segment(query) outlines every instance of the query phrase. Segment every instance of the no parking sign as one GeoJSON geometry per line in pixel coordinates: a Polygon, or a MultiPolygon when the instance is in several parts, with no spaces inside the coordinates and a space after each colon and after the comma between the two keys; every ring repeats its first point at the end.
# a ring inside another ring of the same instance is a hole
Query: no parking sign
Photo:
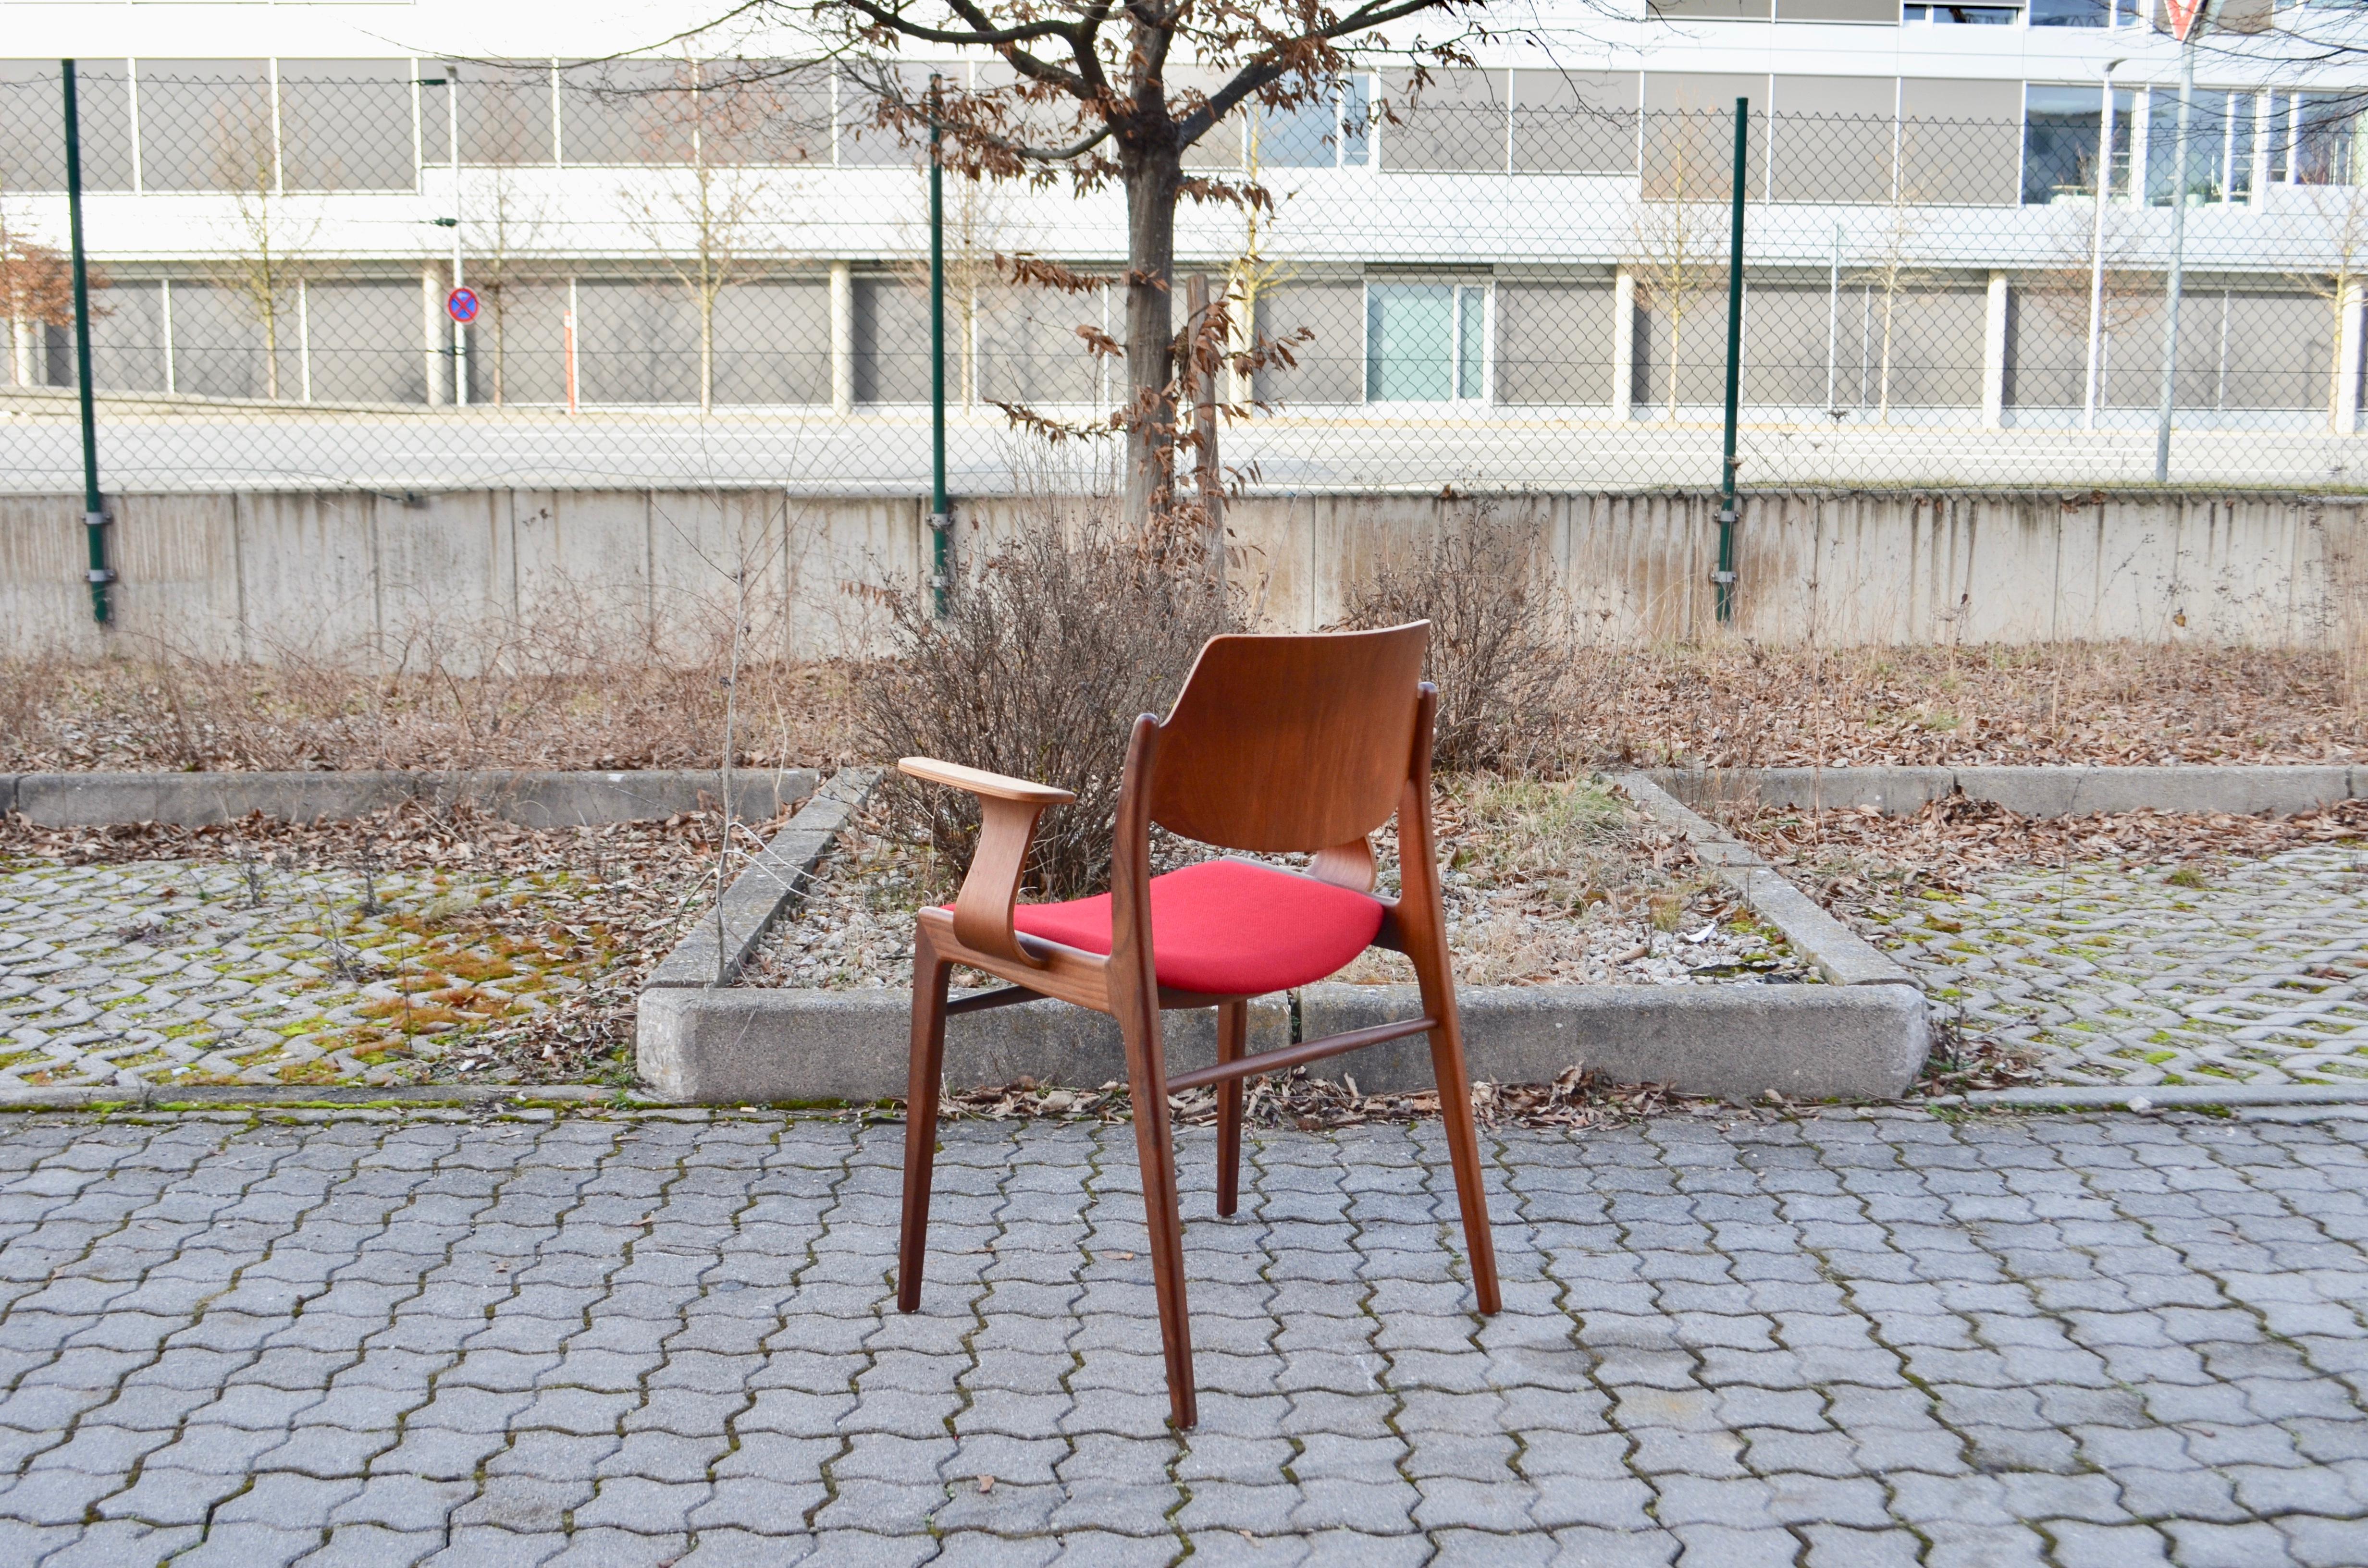
{"type": "Polygon", "coordinates": [[[467,287],[460,287],[452,290],[448,296],[446,305],[447,312],[455,323],[465,324],[472,322],[480,312],[481,302],[474,291],[467,287]]]}

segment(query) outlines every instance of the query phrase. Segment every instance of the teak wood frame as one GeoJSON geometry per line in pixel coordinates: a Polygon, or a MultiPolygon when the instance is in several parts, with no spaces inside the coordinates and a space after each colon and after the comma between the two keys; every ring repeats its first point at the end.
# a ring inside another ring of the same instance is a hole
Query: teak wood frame
{"type": "Polygon", "coordinates": [[[973,860],[951,909],[923,909],[916,921],[910,1073],[898,1279],[899,1311],[919,1308],[947,1017],[1048,996],[1113,1016],[1123,1034],[1172,1418],[1180,1430],[1197,1423],[1169,1094],[1217,1086],[1216,1213],[1236,1211],[1244,1079],[1418,1033],[1428,1033],[1478,1310],[1493,1315],[1500,1299],[1447,943],[1431,808],[1430,767],[1437,691],[1418,677],[1429,627],[1419,623],[1377,632],[1212,639],[1167,722],[1144,713],[1133,724],[1114,823],[1111,951],[1107,957],[1016,932],[1013,915],[1035,826],[1046,808],[1075,799],[1068,791],[929,758],[904,758],[901,771],[977,796],[983,825],[973,860]],[[1148,894],[1151,824],[1226,848],[1311,853],[1310,877],[1375,897],[1370,835],[1395,813],[1399,827],[1401,896],[1386,899],[1375,945],[1406,952],[1417,973],[1421,1017],[1247,1055],[1247,996],[1173,992],[1156,983],[1148,894]],[[1216,1008],[1217,1062],[1170,1076],[1164,1067],[1162,1009],[1216,1008]],[[949,973],[957,963],[1010,982],[1006,988],[949,1003],[949,973]]]}

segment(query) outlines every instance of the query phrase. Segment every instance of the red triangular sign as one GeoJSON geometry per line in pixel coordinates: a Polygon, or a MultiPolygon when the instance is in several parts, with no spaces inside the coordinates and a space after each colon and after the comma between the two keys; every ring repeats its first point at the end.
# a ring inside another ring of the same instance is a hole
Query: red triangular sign
{"type": "Polygon", "coordinates": [[[2208,0],[2161,0],[2174,36],[2182,43],[2186,41],[2205,7],[2208,0]]]}

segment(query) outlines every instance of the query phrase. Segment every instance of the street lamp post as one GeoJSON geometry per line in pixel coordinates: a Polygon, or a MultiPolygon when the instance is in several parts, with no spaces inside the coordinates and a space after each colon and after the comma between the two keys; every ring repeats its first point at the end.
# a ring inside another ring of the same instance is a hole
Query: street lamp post
{"type": "Polygon", "coordinates": [[[2166,317],[2161,379],[2158,395],[2154,475],[2157,483],[2168,483],[2175,399],[2180,301],[2183,284],[2183,251],[2196,37],[2209,26],[2214,0],[2201,0],[2180,37],[2180,77],[2173,163],[2170,251],[2166,281],[2166,317]]]}
{"type": "Polygon", "coordinates": [[[2103,324],[2103,255],[2105,215],[2110,197],[2114,124],[2114,94],[2112,73],[2125,61],[2118,58],[2107,62],[2103,70],[2102,102],[2096,169],[2089,306],[2086,355],[2083,428],[2094,429],[2100,400],[2103,324]]]}

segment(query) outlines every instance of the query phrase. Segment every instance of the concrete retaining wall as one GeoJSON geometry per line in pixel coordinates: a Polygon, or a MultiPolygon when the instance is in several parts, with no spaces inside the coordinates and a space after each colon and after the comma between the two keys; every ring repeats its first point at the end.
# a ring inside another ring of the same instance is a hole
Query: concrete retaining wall
{"type": "MultiPolygon", "coordinates": [[[[920,500],[796,497],[780,491],[538,491],[500,489],[394,496],[343,492],[114,496],[117,628],[102,635],[89,617],[79,496],[0,497],[0,653],[90,654],[106,643],[268,662],[313,657],[391,667],[430,659],[464,669],[495,653],[544,658],[698,652],[730,626],[739,601],[730,574],[745,567],[753,644],[762,653],[822,656],[862,648],[879,620],[871,586],[916,581],[927,553],[920,500]]],[[[1770,493],[1747,498],[1739,540],[1737,634],[1764,642],[1843,644],[2120,639],[2325,646],[2341,631],[2328,583],[2360,555],[2363,504],[2300,496],[1770,493]]],[[[1275,630],[1314,629],[1338,618],[1346,593],[1386,550],[1421,540],[1487,505],[1531,526],[1572,603],[1578,637],[1618,642],[1700,638],[1716,630],[1707,574],[1716,552],[1713,495],[1550,494],[1483,502],[1395,494],[1245,498],[1228,508],[1235,570],[1275,630]]],[[[1022,503],[988,500],[957,505],[958,549],[969,559],[1013,522],[1022,503]]]]}

